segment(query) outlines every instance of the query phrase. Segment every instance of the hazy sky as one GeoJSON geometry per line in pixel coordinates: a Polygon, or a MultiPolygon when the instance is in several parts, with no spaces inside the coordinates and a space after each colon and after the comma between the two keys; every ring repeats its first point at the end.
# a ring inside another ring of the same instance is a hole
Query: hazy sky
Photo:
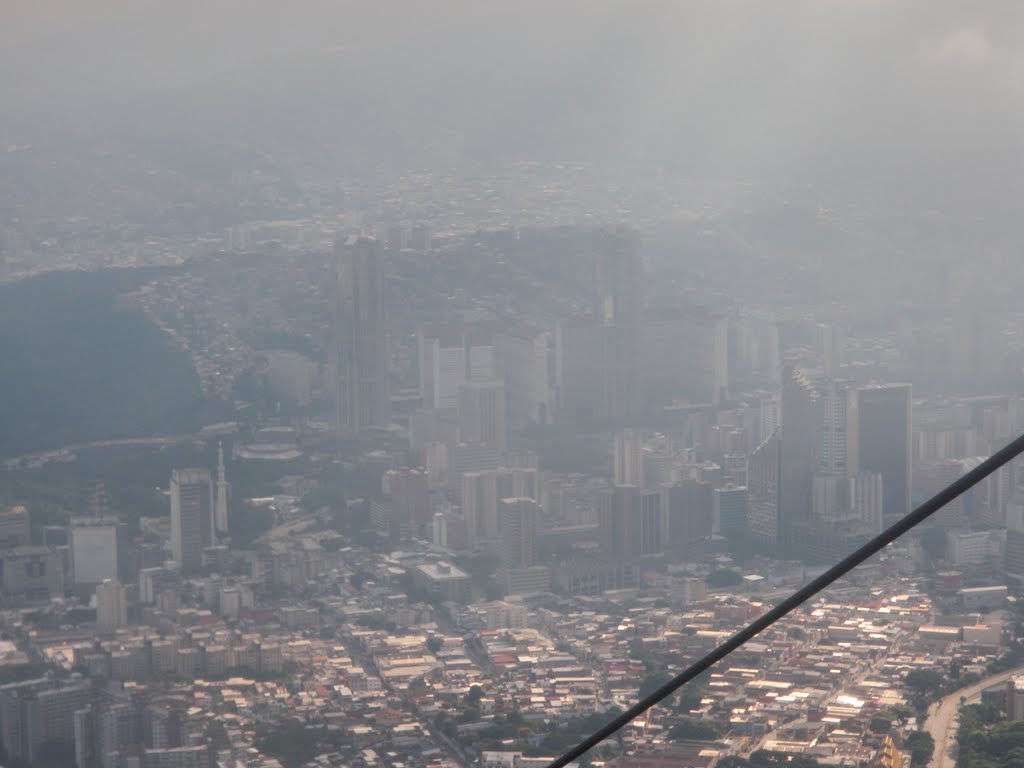
{"type": "Polygon", "coordinates": [[[377,119],[462,132],[468,145],[485,135],[528,155],[533,142],[598,155],[652,152],[675,162],[712,164],[723,173],[785,168],[797,174],[831,168],[855,174],[903,172],[934,174],[931,184],[980,183],[1006,172],[998,184],[1010,184],[1023,162],[1017,146],[1024,120],[1024,3],[1012,0],[972,3],[931,0],[646,1],[559,0],[424,0],[420,2],[293,0],[6,0],[0,13],[0,96],[6,109],[23,110],[34,104],[81,105],[100,98],[124,103],[171,88],[220,88],[225,93],[258,92],[267,83],[264,100],[304,98],[306,110],[335,96],[350,101],[356,121],[387,108],[377,119]]]}

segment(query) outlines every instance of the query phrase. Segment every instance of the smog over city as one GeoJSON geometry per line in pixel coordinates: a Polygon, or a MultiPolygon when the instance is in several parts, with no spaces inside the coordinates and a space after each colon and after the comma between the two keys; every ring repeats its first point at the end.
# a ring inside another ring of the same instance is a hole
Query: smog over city
{"type": "Polygon", "coordinates": [[[15,768],[590,768],[1018,768],[1024,761],[1024,467],[1009,456],[1024,425],[1024,4],[927,0],[550,0],[3,0],[0,4],[0,766],[15,768]],[[705,670],[701,659],[804,588],[808,599],[705,670]],[[877,539],[878,550],[833,582],[827,569],[877,539]],[[921,508],[931,513],[889,544],[883,532],[921,508]],[[571,749],[610,723],[623,726],[586,751],[571,749]],[[971,488],[932,503],[951,483],[971,488]]]}

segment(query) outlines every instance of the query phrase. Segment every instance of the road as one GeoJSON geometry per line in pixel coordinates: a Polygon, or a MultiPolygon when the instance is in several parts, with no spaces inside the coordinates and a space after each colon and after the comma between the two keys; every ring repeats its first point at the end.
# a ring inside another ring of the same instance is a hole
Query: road
{"type": "Polygon", "coordinates": [[[1006,681],[1017,675],[1024,674],[1024,664],[987,678],[971,686],[954,692],[929,708],[929,715],[925,725],[926,730],[932,735],[935,743],[935,750],[928,768],[955,768],[955,756],[951,755],[955,741],[958,712],[963,703],[970,704],[981,698],[982,691],[1006,681]]]}
{"type": "Polygon", "coordinates": [[[81,451],[100,448],[132,446],[139,447],[157,447],[173,445],[193,441],[205,441],[222,434],[210,431],[202,431],[190,434],[150,436],[112,439],[81,443],[46,450],[3,459],[4,465],[7,469],[15,469],[23,462],[30,464],[34,462],[41,462],[45,463],[81,451]]]}

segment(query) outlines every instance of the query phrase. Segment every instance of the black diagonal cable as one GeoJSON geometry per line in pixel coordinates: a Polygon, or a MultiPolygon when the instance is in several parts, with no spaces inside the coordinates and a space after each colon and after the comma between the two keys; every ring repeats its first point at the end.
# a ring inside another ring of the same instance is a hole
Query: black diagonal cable
{"type": "Polygon", "coordinates": [[[549,764],[548,768],[562,768],[591,749],[770,626],[923,521],[966,491],[1024,452],[1024,434],[1013,441],[891,526],[742,629],[702,658],[549,764]]]}

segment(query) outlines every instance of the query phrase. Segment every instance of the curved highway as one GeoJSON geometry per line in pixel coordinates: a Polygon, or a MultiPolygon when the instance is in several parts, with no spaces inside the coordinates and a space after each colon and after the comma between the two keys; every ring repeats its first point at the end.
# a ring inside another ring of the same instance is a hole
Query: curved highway
{"type": "Polygon", "coordinates": [[[928,768],[955,768],[955,756],[951,754],[954,747],[958,720],[957,716],[962,705],[974,703],[980,698],[983,691],[1008,680],[1013,677],[1024,673],[1024,664],[984,679],[968,687],[954,692],[930,707],[925,729],[932,735],[935,743],[935,750],[928,768]]]}

